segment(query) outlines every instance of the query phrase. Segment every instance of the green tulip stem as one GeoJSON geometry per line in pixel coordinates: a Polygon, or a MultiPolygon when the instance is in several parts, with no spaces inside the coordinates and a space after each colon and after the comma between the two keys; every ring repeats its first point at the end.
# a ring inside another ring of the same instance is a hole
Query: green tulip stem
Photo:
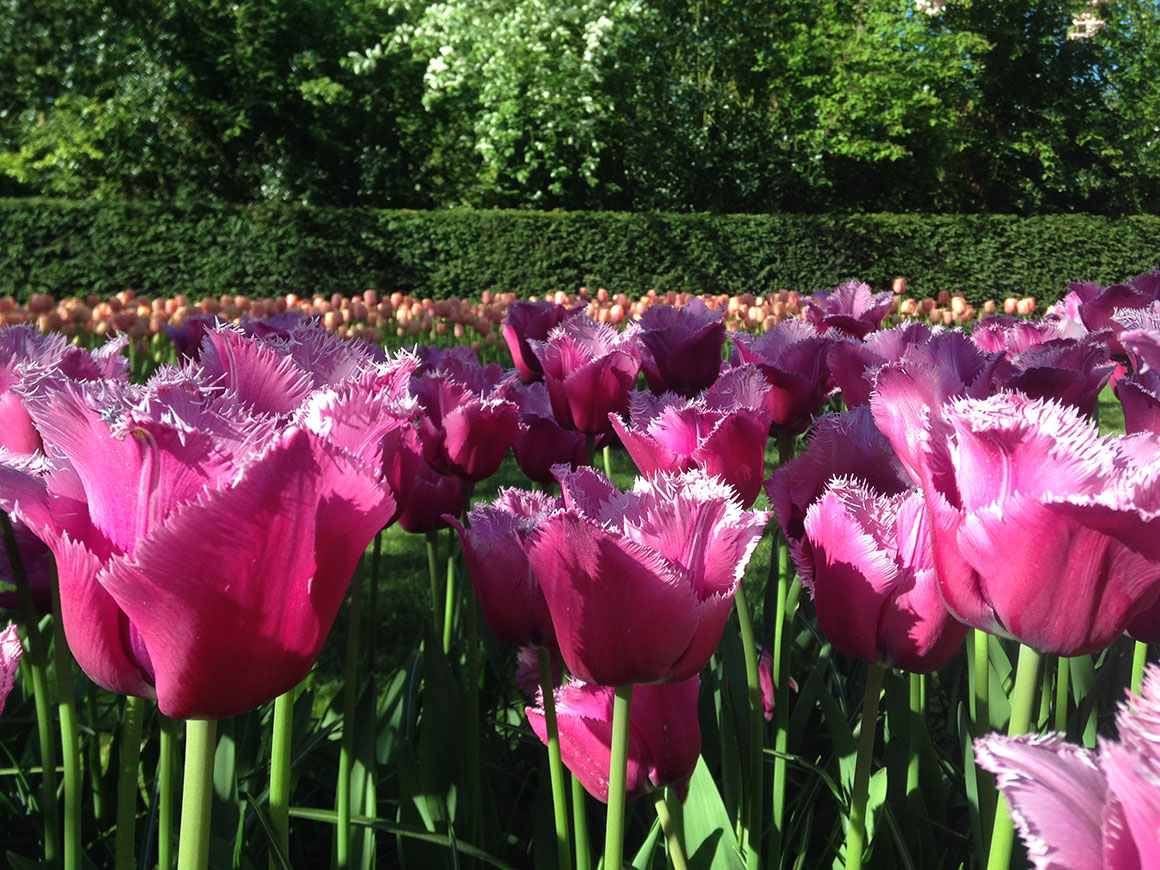
{"type": "Polygon", "coordinates": [[[144,699],[133,696],[126,696],[119,755],[117,818],[115,837],[115,870],[130,870],[137,865],[135,852],[136,844],[135,836],[138,795],[137,788],[140,758],[141,738],[145,705],[144,699]]]}
{"type": "Polygon", "coordinates": [[[572,860],[569,826],[567,796],[554,700],[550,651],[543,647],[536,647],[537,652],[548,742],[547,744],[558,850],[558,866],[563,870],[571,870],[572,860]]]}
{"type": "Polygon", "coordinates": [[[1056,662],[1057,666],[1055,691],[1054,730],[1062,733],[1066,732],[1069,707],[1069,678],[1070,670],[1068,658],[1059,655],[1056,662]]]}
{"type": "Polygon", "coordinates": [[[591,865],[590,848],[587,819],[587,794],[579,779],[569,774],[571,782],[573,823],[573,830],[575,842],[576,870],[590,870],[591,865]]]}
{"type": "MultiPolygon", "coordinates": [[[[1035,707],[1041,654],[1029,646],[1020,645],[1015,684],[1011,701],[1011,712],[1008,731],[1009,736],[1024,734],[1030,730],[1032,713],[1035,707]]],[[[1010,863],[1015,834],[1013,821],[1009,815],[1005,797],[999,794],[987,865],[988,870],[1008,870],[1010,863]]]]}
{"type": "Polygon", "coordinates": [[[757,645],[751,616],[743,584],[738,584],[735,602],[745,660],[749,714],[749,764],[745,794],[747,806],[741,813],[740,845],[745,856],[748,870],[756,870],[760,865],[760,850],[763,825],[762,804],[764,787],[763,774],[765,723],[758,665],[757,645]]]}
{"type": "MultiPolygon", "coordinates": [[[[275,698],[271,753],[269,795],[269,816],[274,839],[272,844],[288,859],[289,853],[289,828],[290,778],[294,693],[293,689],[275,698]]],[[[268,862],[272,870],[279,866],[273,855],[268,862]]]]}
{"type": "MultiPolygon", "coordinates": [[[[382,560],[382,544],[384,531],[380,530],[376,535],[373,542],[371,562],[371,568],[366,620],[372,636],[376,636],[377,624],[378,591],[382,560]]],[[[367,671],[372,677],[375,672],[375,654],[376,644],[370,643],[364,645],[366,649],[366,663],[367,671]]],[[[436,637],[440,628],[436,623],[436,637]]]]}
{"type": "Polygon", "coordinates": [[[208,870],[209,854],[216,731],[216,720],[186,720],[186,749],[178,860],[178,870],[208,870]]]}
{"type": "MultiPolygon", "coordinates": [[[[454,529],[449,528],[445,583],[444,591],[445,595],[443,618],[442,649],[445,655],[449,654],[452,640],[455,597],[454,544],[452,536],[456,534],[454,529]]],[[[438,625],[435,631],[438,635],[438,625]]]]}
{"type": "Polygon", "coordinates": [[[1134,647],[1130,689],[1135,694],[1139,694],[1142,684],[1145,667],[1147,660],[1148,647],[1147,643],[1140,641],[1134,641],[1134,647]]]}
{"type": "Polygon", "coordinates": [[[615,687],[612,731],[604,863],[606,870],[620,869],[623,865],[623,840],[625,816],[629,726],[633,684],[615,687]]]}
{"type": "Polygon", "coordinates": [[[81,799],[81,749],[79,739],[71,652],[67,644],[61,614],[61,605],[56,567],[52,562],[50,583],[52,607],[53,645],[62,751],[64,798],[63,854],[66,868],[80,867],[82,826],[81,799]]]}
{"type": "Polygon", "coordinates": [[[657,791],[654,801],[658,818],[668,846],[668,855],[674,870],[687,870],[688,866],[680,836],[675,826],[667,803],[666,796],[667,788],[657,791]]]}
{"type": "MultiPolygon", "coordinates": [[[[98,827],[102,825],[104,814],[104,804],[101,786],[101,748],[99,739],[89,739],[87,743],[87,761],[86,768],[88,775],[88,789],[92,799],[93,820],[97,823],[98,827]]],[[[97,691],[89,690],[86,694],[85,700],[87,720],[90,724],[99,722],[98,695],[97,691]]]]}
{"type": "Polygon", "coordinates": [[[602,449],[603,457],[604,473],[610,480],[612,477],[611,450],[610,445],[606,444],[602,449]]]}
{"type": "Polygon", "coordinates": [[[990,670],[989,653],[989,633],[977,628],[971,630],[974,647],[974,667],[973,671],[974,693],[974,737],[980,737],[991,731],[989,705],[990,670]]]}
{"type": "Polygon", "coordinates": [[[357,572],[351,585],[347,635],[346,663],[344,676],[342,726],[335,809],[337,820],[335,836],[334,866],[343,870],[350,866],[351,839],[352,832],[351,817],[352,804],[351,783],[355,737],[356,705],[359,685],[357,680],[362,596],[362,578],[357,572]]]}
{"type": "Polygon", "coordinates": [[[917,793],[920,783],[920,745],[925,723],[925,706],[924,701],[925,675],[910,672],[908,681],[909,685],[909,752],[906,793],[908,800],[917,793]]]}
{"type": "Polygon", "coordinates": [[[594,467],[596,439],[596,435],[591,433],[585,433],[585,465],[594,467]]]}
{"type": "Polygon", "coordinates": [[[439,637],[443,621],[440,606],[438,547],[438,531],[430,530],[425,534],[428,565],[433,623],[435,637],[439,637]]]}
{"type": "Polygon", "coordinates": [[[47,685],[47,656],[44,638],[40,630],[40,622],[9,518],[5,511],[0,511],[0,532],[20,599],[24,633],[27,652],[22,661],[30,678],[36,711],[38,740],[41,754],[42,784],[41,813],[44,825],[44,849],[45,863],[50,866],[57,866],[60,846],[60,811],[57,798],[56,744],[52,734],[52,716],[49,710],[50,696],[47,685]]]}
{"type": "Polygon", "coordinates": [[[878,710],[885,670],[882,665],[873,664],[868,667],[862,716],[857,750],[855,774],[846,843],[845,870],[860,870],[863,863],[866,827],[866,809],[868,800],[870,773],[877,727],[878,710]]]}
{"type": "Polygon", "coordinates": [[[158,783],[158,870],[170,870],[173,865],[173,853],[174,803],[173,796],[178,722],[162,715],[161,719],[157,773],[158,783]]]}
{"type": "Polygon", "coordinates": [[[787,544],[780,531],[774,531],[774,551],[771,555],[771,575],[776,565],[776,612],[774,626],[775,635],[773,649],[774,745],[773,780],[771,806],[771,831],[766,866],[772,868],[781,866],[786,803],[788,738],[790,711],[790,656],[792,641],[792,628],[802,587],[792,574],[792,565],[787,544]]]}

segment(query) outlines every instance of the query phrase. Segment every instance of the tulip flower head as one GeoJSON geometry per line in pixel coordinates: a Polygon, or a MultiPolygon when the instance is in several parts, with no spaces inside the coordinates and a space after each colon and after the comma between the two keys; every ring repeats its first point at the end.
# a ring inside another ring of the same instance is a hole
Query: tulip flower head
{"type": "Polygon", "coordinates": [[[810,424],[812,415],[820,409],[829,392],[828,353],[835,339],[819,334],[811,324],[795,319],[781,321],[758,339],[746,333],[730,333],[737,359],[742,364],[754,364],[762,373],[770,387],[765,402],[771,414],[771,430],[793,434],[804,431],[810,424]]]}
{"type": "Polygon", "coordinates": [[[994,733],[975,741],[976,763],[997,776],[997,784],[1007,800],[1013,818],[1035,870],[1146,870],[1160,865],[1160,732],[1160,669],[1151,664],[1146,673],[1141,693],[1121,704],[1116,718],[1119,742],[1100,737],[1098,753],[1066,742],[1061,735],[1006,737],[994,733]]]}
{"type": "Polygon", "coordinates": [[[873,382],[873,376],[877,369],[888,362],[896,362],[906,358],[912,347],[929,344],[934,335],[942,333],[942,327],[934,328],[923,321],[911,321],[900,325],[868,334],[861,341],[849,339],[833,342],[828,358],[828,364],[834,381],[842,395],[847,408],[868,404],[873,382]]]}
{"type": "Polygon", "coordinates": [[[584,433],[562,427],[554,415],[546,386],[541,382],[526,384],[517,381],[510,386],[507,394],[516,404],[519,411],[519,433],[513,446],[513,452],[518,466],[531,480],[544,485],[555,484],[551,469],[558,464],[566,464],[573,468],[585,463],[586,455],[586,441],[584,433]]]}
{"type": "Polygon", "coordinates": [[[422,411],[419,419],[423,456],[433,469],[443,474],[455,475],[471,482],[482,481],[495,473],[519,434],[519,416],[517,406],[494,391],[481,393],[441,372],[429,372],[412,380],[412,390],[422,411]]]}
{"type": "Polygon", "coordinates": [[[319,433],[283,423],[278,415],[255,416],[216,382],[169,369],[143,387],[41,380],[26,404],[45,440],[48,457],[43,476],[0,461],[0,491],[7,507],[50,546],[58,564],[64,630],[74,657],[94,682],[112,691],[157,699],[162,712],[174,718],[223,718],[248,710],[290,689],[308,673],[332,624],[360,554],[396,508],[393,497],[377,472],[319,433]]]}
{"type": "Polygon", "coordinates": [[[968,628],[950,615],[942,601],[935,576],[929,526],[921,493],[915,490],[887,497],[852,478],[836,478],[807,512],[804,525],[812,567],[803,580],[813,597],[820,629],[838,650],[873,664],[899,668],[916,673],[929,673],[945,665],[961,645],[968,628]]]}
{"type": "Polygon", "coordinates": [[[531,341],[545,341],[552,330],[566,319],[580,314],[586,309],[583,304],[571,307],[546,301],[531,302],[519,301],[507,305],[503,326],[503,336],[511,353],[515,367],[523,381],[530,382],[542,379],[543,373],[542,364],[532,348],[531,341]]]}
{"type": "MultiPolygon", "coordinates": [[[[630,800],[665,787],[672,787],[683,801],[700,755],[701,739],[697,710],[700,677],[694,676],[682,682],[633,686],[629,722],[626,798],[630,800]]],[[[608,803],[614,693],[613,687],[571,681],[554,693],[562,760],[588,793],[601,802],[608,803]]],[[[546,745],[548,737],[541,695],[536,705],[526,710],[533,731],[546,745]]]]}
{"type": "Polygon", "coordinates": [[[495,634],[503,642],[519,646],[555,646],[555,636],[549,611],[539,584],[529,564],[526,549],[528,537],[548,515],[562,507],[561,502],[542,493],[504,489],[493,503],[473,508],[469,513],[466,527],[451,515],[442,518],[459,532],[467,565],[481,610],[495,634]]]}
{"type": "Polygon", "coordinates": [[[722,362],[722,352],[726,335],[722,311],[709,309],[701,299],[693,297],[683,306],[656,305],[651,307],[640,316],[640,341],[643,347],[641,365],[649,389],[655,393],[672,392],[689,398],[711,386],[717,378],[722,362]]]}
{"type": "Polygon", "coordinates": [[[935,565],[943,598],[954,615],[968,625],[1016,639],[1043,652],[1069,656],[1101,650],[1122,633],[1128,621],[1160,595],[1160,548],[1153,519],[1160,508],[1160,441],[1152,437],[1100,438],[1095,425],[1071,408],[1013,393],[1002,393],[984,400],[954,399],[941,406],[925,405],[925,388],[897,369],[879,374],[874,412],[885,406],[896,411],[878,420],[892,443],[916,446],[916,465],[931,518],[935,565]]]}
{"type": "Polygon", "coordinates": [[[15,677],[23,650],[22,644],[15,624],[9,624],[0,634],[0,713],[2,713],[7,698],[15,684],[15,677]]]}
{"type": "Polygon", "coordinates": [[[807,316],[819,331],[834,329],[853,338],[859,339],[880,328],[894,301],[894,294],[890,290],[874,294],[868,284],[856,281],[848,281],[832,291],[820,291],[805,299],[807,316]]]}
{"type": "Polygon", "coordinates": [[[1142,274],[1125,282],[1105,287],[1091,282],[1070,284],[1070,289],[1078,301],[1077,310],[1084,325],[1092,332],[1112,330],[1106,338],[1112,357],[1122,357],[1127,353],[1120,341],[1120,337],[1125,328],[1121,319],[1126,309],[1147,309],[1160,299],[1160,272],[1142,274]]]}
{"type": "Polygon", "coordinates": [[[751,506],[760,492],[764,472],[765,448],[768,440],[769,414],[763,403],[756,407],[728,406],[719,400],[714,408],[704,399],[686,399],[669,392],[660,396],[645,392],[634,391],[629,399],[630,426],[626,427],[617,415],[609,415],[613,428],[642,474],[651,475],[660,472],[676,473],[700,467],[711,476],[719,477],[734,488],[743,506],[751,506]]]}
{"type": "Polygon", "coordinates": [[[641,351],[638,337],[639,327],[634,323],[620,332],[610,325],[597,322],[586,316],[570,317],[553,329],[545,341],[532,341],[531,345],[542,366],[553,410],[561,426],[593,435],[607,432],[612,427],[607,416],[611,413],[621,414],[627,411],[629,393],[633,388],[641,363],[641,351]]]}
{"type": "Polygon", "coordinates": [[[700,672],[717,646],[743,571],[762,533],[768,513],[742,510],[731,488],[699,471],[639,479],[633,491],[621,492],[606,477],[587,467],[572,471],[557,469],[565,506],[544,518],[526,546],[530,565],[543,590],[563,658],[572,674],[586,681],[614,687],[631,683],[680,682],[700,672]]]}

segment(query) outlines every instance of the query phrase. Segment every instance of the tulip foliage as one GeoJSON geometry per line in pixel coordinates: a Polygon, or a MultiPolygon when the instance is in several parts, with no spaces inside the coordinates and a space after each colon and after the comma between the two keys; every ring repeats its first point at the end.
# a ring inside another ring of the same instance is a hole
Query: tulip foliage
{"type": "Polygon", "coordinates": [[[603,840],[606,867],[1008,866],[1007,806],[1035,867],[1150,867],[1154,860],[1160,789],[1155,751],[1160,669],[1144,670],[1160,625],[1160,276],[1104,287],[1081,283],[1047,315],[984,318],[970,330],[898,318],[896,298],[854,281],[804,300],[799,315],[748,333],[700,298],[598,320],[582,305],[512,301],[501,329],[514,367],[484,361],[467,345],[390,351],[292,312],[228,321],[191,317],[172,333],[171,353],[146,367],[122,337],[91,348],[21,326],[0,327],[0,716],[0,817],[12,866],[390,866],[597,867],[603,840]]]}

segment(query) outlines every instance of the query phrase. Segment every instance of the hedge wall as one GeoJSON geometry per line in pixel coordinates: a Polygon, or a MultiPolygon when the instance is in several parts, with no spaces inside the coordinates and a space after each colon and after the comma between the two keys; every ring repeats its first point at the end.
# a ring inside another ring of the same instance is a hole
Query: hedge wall
{"type": "Polygon", "coordinates": [[[949,215],[728,215],[632,213],[476,211],[407,212],[287,206],[255,208],[194,204],[68,202],[0,199],[0,295],[111,293],[128,287],[149,295],[242,293],[260,295],[402,290],[433,297],[476,296],[483,290],[512,290],[524,296],[587,285],[635,295],[651,288],[757,294],[784,288],[813,293],[855,276],[882,290],[898,275],[906,276],[910,294],[964,293],[972,302],[1014,294],[1054,300],[1074,279],[1113,283],[1160,267],[1160,217],[949,215]]]}

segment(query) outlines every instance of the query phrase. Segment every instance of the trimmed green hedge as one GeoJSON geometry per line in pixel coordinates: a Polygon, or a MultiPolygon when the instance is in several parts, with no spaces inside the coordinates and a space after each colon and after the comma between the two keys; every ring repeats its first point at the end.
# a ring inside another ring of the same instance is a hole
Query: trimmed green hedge
{"type": "Polygon", "coordinates": [[[731,215],[463,210],[416,212],[286,206],[255,208],[200,204],[73,202],[0,199],[0,295],[111,293],[128,287],[149,295],[245,293],[254,296],[400,290],[433,297],[477,297],[484,290],[512,290],[524,296],[587,285],[637,295],[649,289],[760,294],[783,288],[812,293],[856,277],[884,290],[897,275],[906,276],[910,295],[933,296],[942,290],[964,294],[972,302],[1012,295],[1054,300],[1076,279],[1113,283],[1160,267],[1160,217],[949,215],[731,215]]]}

